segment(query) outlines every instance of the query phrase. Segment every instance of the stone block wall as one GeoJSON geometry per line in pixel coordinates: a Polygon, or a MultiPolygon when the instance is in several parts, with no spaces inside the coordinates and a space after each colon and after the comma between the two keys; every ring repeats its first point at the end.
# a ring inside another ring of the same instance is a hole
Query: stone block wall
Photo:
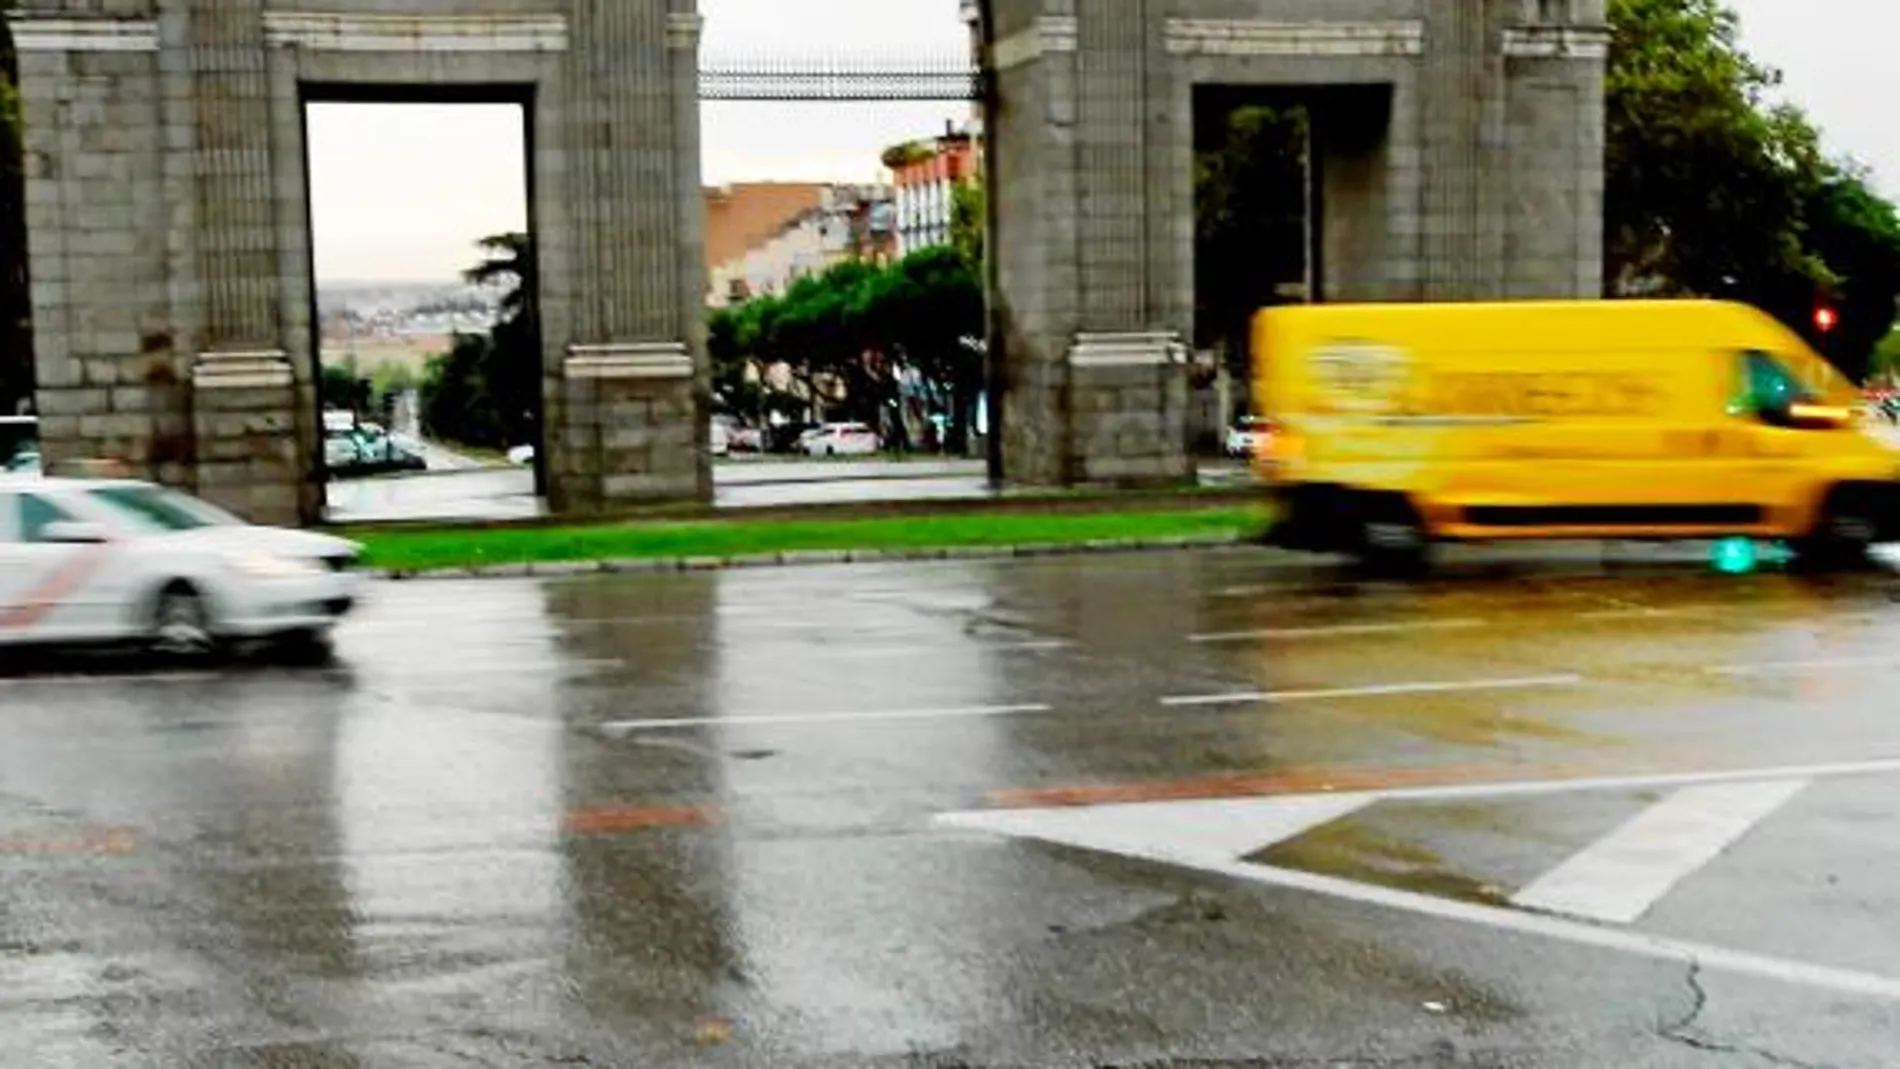
{"type": "MultiPolygon", "coordinates": [[[[179,477],[190,455],[188,391],[169,317],[168,239],[174,215],[164,183],[166,130],[159,79],[149,51],[156,44],[153,30],[57,21],[15,32],[19,51],[28,211],[42,445],[49,463],[115,456],[142,470],[179,477]]],[[[116,19],[149,16],[153,3],[121,0],[92,7],[116,19]]]]}
{"type": "Polygon", "coordinates": [[[27,133],[29,219],[44,442],[50,460],[110,455],[261,521],[292,523],[319,519],[323,494],[303,123],[305,101],[328,97],[518,100],[532,113],[532,215],[539,259],[547,494],[556,511],[596,511],[634,502],[710,496],[703,325],[696,66],[699,21],[692,0],[42,0],[27,0],[13,16],[27,133]]]}

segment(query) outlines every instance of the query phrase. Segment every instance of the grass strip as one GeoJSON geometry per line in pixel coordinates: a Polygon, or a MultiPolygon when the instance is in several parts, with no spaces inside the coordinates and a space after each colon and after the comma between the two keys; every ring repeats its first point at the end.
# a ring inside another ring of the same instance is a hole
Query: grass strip
{"type": "Polygon", "coordinates": [[[398,529],[362,532],[353,536],[365,546],[367,565],[382,570],[408,572],[538,563],[675,558],[724,558],[808,551],[893,551],[981,547],[1082,545],[1095,542],[1239,536],[1261,530],[1267,514],[1259,508],[1238,507],[1065,514],[959,515],[830,520],[654,522],[479,530],[437,529],[398,529]]]}

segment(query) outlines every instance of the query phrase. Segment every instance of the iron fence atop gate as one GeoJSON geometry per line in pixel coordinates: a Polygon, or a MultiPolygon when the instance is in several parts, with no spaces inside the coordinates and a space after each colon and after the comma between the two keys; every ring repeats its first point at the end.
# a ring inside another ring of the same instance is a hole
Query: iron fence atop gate
{"type": "Polygon", "coordinates": [[[981,68],[965,55],[915,57],[825,57],[724,56],[707,58],[700,66],[699,93],[701,100],[721,101],[889,102],[894,101],[973,101],[981,98],[983,81],[981,68]]]}

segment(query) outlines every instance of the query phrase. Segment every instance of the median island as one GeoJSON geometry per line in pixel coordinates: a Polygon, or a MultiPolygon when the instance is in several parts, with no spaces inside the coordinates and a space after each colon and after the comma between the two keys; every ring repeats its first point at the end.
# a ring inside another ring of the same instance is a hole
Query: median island
{"type": "Polygon", "coordinates": [[[1257,505],[1228,503],[1216,505],[1159,505],[1091,511],[1013,511],[802,519],[778,517],[646,521],[575,525],[531,525],[478,528],[371,528],[341,531],[364,545],[366,566],[394,576],[481,571],[533,570],[536,565],[661,566],[668,564],[711,567],[845,558],[915,558],[978,551],[1144,548],[1238,542],[1263,532],[1267,514],[1257,505]]]}

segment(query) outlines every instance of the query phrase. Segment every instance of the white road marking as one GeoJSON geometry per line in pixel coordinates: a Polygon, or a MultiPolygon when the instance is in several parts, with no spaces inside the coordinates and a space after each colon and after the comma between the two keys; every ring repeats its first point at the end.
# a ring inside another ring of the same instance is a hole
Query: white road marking
{"type": "Polygon", "coordinates": [[[790,727],[814,725],[993,718],[1051,712],[1054,707],[1043,703],[1017,704],[933,709],[844,712],[632,720],[601,723],[597,730],[614,736],[640,732],[705,727],[790,727]]]}
{"type": "Polygon", "coordinates": [[[1532,677],[1410,682],[1324,689],[1242,692],[1221,694],[1169,696],[1161,698],[1161,704],[1170,707],[1188,707],[1365,698],[1429,694],[1571,687],[1583,685],[1585,678],[1575,673],[1532,677]]]}
{"type": "MultiPolygon", "coordinates": [[[[562,657],[557,653],[551,653],[546,659],[510,663],[503,661],[476,661],[451,665],[381,664],[363,674],[383,681],[429,680],[475,676],[508,676],[541,677],[560,674],[571,674],[623,667],[626,662],[619,659],[573,659],[562,657]]],[[[465,651],[465,655],[481,656],[481,651],[465,651]]]]}
{"type": "Polygon", "coordinates": [[[1227,858],[1247,855],[1345,816],[1377,800],[1365,795],[1307,795],[1298,797],[1116,804],[1044,810],[1002,810],[944,814],[937,821],[947,826],[1050,841],[1090,849],[1192,865],[1208,857],[1227,858]]]}
{"type": "Polygon", "coordinates": [[[1641,606],[1584,611],[1573,613],[1572,619],[1603,621],[1662,618],[1676,618],[1709,613],[1712,609],[1693,607],[1665,608],[1641,606]]]}
{"type": "Polygon", "coordinates": [[[1028,653],[1062,651],[1073,648],[1075,643],[1064,640],[1034,640],[1017,642],[968,642],[946,645],[918,645],[885,647],[869,646],[820,646],[805,652],[802,656],[855,660],[901,659],[943,656],[947,652],[972,653],[1028,653]]]}
{"type": "Polygon", "coordinates": [[[1711,674],[1735,676],[1751,676],[1796,673],[1811,671],[1864,668],[1883,668],[1900,666],[1900,654],[1875,654],[1877,655],[1850,656],[1707,666],[1704,670],[1711,674]]]}
{"type": "Polygon", "coordinates": [[[1815,964],[1555,917],[1457,901],[1298,871],[1225,860],[1192,866],[1211,874],[1442,919],[1475,924],[1506,932],[1543,937],[1568,943],[1634,955],[1844,994],[1900,1002],[1900,978],[1815,964]]]}
{"type": "Polygon", "coordinates": [[[1684,788],[1640,813],[1513,895],[1511,903],[1524,908],[1628,925],[1644,915],[1680,881],[1704,867],[1764,819],[1793,799],[1810,781],[1797,779],[1706,785],[1684,788]]]}
{"type": "Polygon", "coordinates": [[[1222,632],[1191,634],[1188,640],[1195,643],[1225,643],[1258,640],[1286,640],[1310,638],[1345,637],[1406,633],[1424,631],[1468,630],[1487,626],[1489,622],[1481,619],[1457,619],[1256,629],[1222,632]]]}
{"type": "Polygon", "coordinates": [[[1900,757],[1856,762],[1681,774],[1463,785],[1221,801],[1173,801],[1034,810],[1002,810],[941,814],[936,821],[947,827],[1000,834],[1179,866],[1207,874],[1521,934],[1857,996],[1900,1002],[1900,978],[1757,954],[1543,914],[1465,902],[1239,860],[1306,823],[1331,813],[1346,814],[1381,800],[1549,794],[1571,791],[1726,783],[1782,784],[1829,778],[1900,773],[1900,757]],[[1144,808],[1145,836],[1127,832],[1135,810],[1144,808]],[[1210,820],[1211,806],[1233,806],[1237,819],[1210,820]],[[1255,835],[1243,834],[1245,819],[1254,819],[1255,835]]]}

